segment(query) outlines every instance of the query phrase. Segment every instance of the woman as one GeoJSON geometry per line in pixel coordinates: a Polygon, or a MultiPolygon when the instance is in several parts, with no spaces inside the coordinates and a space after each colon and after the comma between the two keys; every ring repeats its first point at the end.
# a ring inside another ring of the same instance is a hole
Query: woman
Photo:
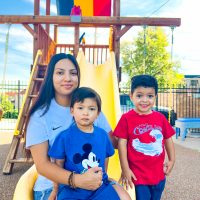
{"type": "MultiPolygon", "coordinates": [[[[52,190],[53,184],[50,180],[63,184],[68,184],[68,180],[70,172],[63,169],[51,162],[48,156],[48,150],[51,146],[56,136],[62,131],[69,127],[72,122],[72,118],[69,107],[72,93],[80,85],[80,70],[76,59],[70,54],[59,53],[54,55],[51,59],[48,68],[47,74],[41,91],[38,98],[30,111],[30,117],[27,129],[26,138],[26,147],[30,150],[39,175],[34,187],[34,199],[36,200],[47,199],[52,190]]],[[[77,187],[85,189],[94,190],[98,188],[101,184],[102,174],[101,168],[95,167],[82,174],[77,174],[74,178],[74,182],[77,187]]],[[[102,128],[107,132],[111,133],[111,129],[104,115],[101,113],[95,123],[95,125],[102,128]]]]}

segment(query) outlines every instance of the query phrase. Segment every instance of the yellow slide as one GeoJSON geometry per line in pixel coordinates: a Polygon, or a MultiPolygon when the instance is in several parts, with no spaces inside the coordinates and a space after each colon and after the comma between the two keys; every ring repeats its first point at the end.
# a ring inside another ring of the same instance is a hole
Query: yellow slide
{"type": "MultiPolygon", "coordinates": [[[[120,117],[121,113],[120,108],[119,93],[117,79],[117,75],[115,61],[115,55],[112,51],[110,54],[110,57],[104,64],[96,66],[87,62],[83,52],[79,52],[77,59],[81,69],[81,86],[87,86],[92,88],[96,90],[100,95],[102,99],[102,108],[103,112],[106,116],[113,130],[114,129],[120,117]]],[[[14,200],[33,200],[32,194],[32,190],[36,176],[36,172],[34,167],[32,167],[21,177],[16,187],[14,195],[14,200]]],[[[109,176],[117,180],[120,178],[121,173],[118,155],[118,152],[116,151],[114,156],[109,160],[109,164],[108,171],[109,176]]],[[[134,189],[128,191],[129,192],[133,200],[135,200],[135,193],[134,189]]]]}
{"type": "Polygon", "coordinates": [[[34,164],[30,169],[25,172],[20,178],[16,186],[13,198],[13,200],[33,200],[33,187],[35,182],[37,178],[37,172],[34,164]]]}
{"type": "MultiPolygon", "coordinates": [[[[120,108],[119,95],[118,89],[117,76],[115,64],[115,56],[113,52],[111,52],[110,57],[104,64],[96,66],[87,62],[83,53],[79,52],[77,59],[80,65],[81,73],[81,81],[80,85],[82,86],[86,86],[90,87],[94,89],[100,94],[102,101],[102,108],[103,112],[106,116],[113,130],[115,128],[117,121],[118,121],[121,114],[120,108]]],[[[111,175],[114,179],[118,180],[120,177],[119,170],[120,172],[120,167],[119,162],[118,155],[116,152],[115,156],[110,159],[109,166],[108,171],[109,169],[109,175],[111,175]],[[112,169],[114,168],[115,170],[112,169]]]]}

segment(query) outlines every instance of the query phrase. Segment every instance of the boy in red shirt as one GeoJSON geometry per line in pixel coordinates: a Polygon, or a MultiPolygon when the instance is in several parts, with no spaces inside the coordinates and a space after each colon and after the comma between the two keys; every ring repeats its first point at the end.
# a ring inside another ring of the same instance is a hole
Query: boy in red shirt
{"type": "Polygon", "coordinates": [[[158,89],[157,79],[149,75],[136,75],[131,80],[131,92],[130,97],[135,106],[135,108],[124,114],[123,114],[114,131],[114,135],[119,138],[118,144],[119,154],[122,171],[122,183],[126,185],[127,188],[132,187],[133,183],[135,184],[136,198],[138,200],[160,200],[165,184],[165,175],[168,175],[171,171],[174,165],[175,159],[175,152],[172,137],[175,133],[175,132],[165,117],[165,116],[158,112],[151,110],[155,102],[158,89]],[[168,156],[168,161],[164,167],[165,153],[165,148],[168,156]]]}

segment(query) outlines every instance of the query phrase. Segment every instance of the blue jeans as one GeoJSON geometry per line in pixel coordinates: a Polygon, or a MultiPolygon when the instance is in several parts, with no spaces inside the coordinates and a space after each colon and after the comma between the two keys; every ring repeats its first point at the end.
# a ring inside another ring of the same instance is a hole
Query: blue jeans
{"type": "MultiPolygon", "coordinates": [[[[42,191],[34,191],[34,200],[48,200],[49,197],[51,192],[52,192],[52,187],[51,189],[47,189],[42,191]]],[[[114,182],[110,182],[110,185],[114,185],[119,183],[112,181],[114,182]]],[[[116,193],[115,190],[111,190],[112,195],[114,194],[115,197],[116,193]],[[112,193],[113,191],[114,193],[112,193]]],[[[111,197],[114,198],[113,196],[111,197]]]]}
{"type": "Polygon", "coordinates": [[[160,181],[157,185],[137,185],[135,186],[136,196],[136,200],[160,200],[161,198],[161,196],[165,186],[166,179],[162,180],[164,181],[160,181]]]}
{"type": "Polygon", "coordinates": [[[51,189],[47,189],[42,191],[34,191],[34,200],[48,200],[49,197],[51,192],[52,192],[52,187],[51,189]]]}

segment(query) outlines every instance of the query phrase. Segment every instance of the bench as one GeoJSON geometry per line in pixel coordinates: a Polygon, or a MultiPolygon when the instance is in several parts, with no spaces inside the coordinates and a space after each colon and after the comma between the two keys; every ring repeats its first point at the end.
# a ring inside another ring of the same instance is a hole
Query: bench
{"type": "Polygon", "coordinates": [[[194,128],[200,128],[200,118],[179,118],[175,121],[176,133],[176,140],[180,134],[182,141],[184,141],[187,135],[187,129],[194,128]]]}

